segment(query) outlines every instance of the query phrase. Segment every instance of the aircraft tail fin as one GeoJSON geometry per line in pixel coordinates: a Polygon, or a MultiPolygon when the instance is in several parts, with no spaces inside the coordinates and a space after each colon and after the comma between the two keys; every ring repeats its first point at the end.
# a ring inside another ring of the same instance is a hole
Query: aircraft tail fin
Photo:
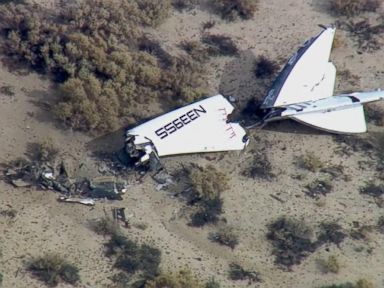
{"type": "Polygon", "coordinates": [[[317,112],[293,116],[292,119],[307,125],[312,126],[316,128],[330,132],[339,133],[361,133],[366,132],[367,129],[366,124],[363,106],[359,105],[351,108],[326,112],[317,112]]]}

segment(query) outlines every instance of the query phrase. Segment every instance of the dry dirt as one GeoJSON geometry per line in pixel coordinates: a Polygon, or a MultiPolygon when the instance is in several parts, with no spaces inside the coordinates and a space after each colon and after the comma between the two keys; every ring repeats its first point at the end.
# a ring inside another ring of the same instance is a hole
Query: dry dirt
{"type": "MultiPolygon", "coordinates": [[[[43,287],[25,271],[24,264],[29,258],[50,250],[65,255],[81,269],[81,283],[77,287],[111,287],[112,262],[103,255],[104,238],[91,231],[88,226],[89,221],[110,212],[111,207],[125,207],[132,223],[144,223],[149,226],[145,231],[133,227],[125,232],[132,237],[151,242],[163,251],[162,268],[172,270],[188,267],[203,280],[213,276],[225,287],[248,287],[246,282],[234,282],[227,279],[228,264],[234,261],[261,273],[264,282],[250,287],[272,288],[284,287],[311,288],[326,284],[368,278],[378,287],[384,287],[384,243],[382,234],[372,233],[369,241],[346,240],[339,246],[323,246],[290,272],[283,271],[274,264],[270,243],[266,239],[266,224],[283,215],[304,219],[312,226],[324,220],[337,220],[346,229],[351,229],[353,220],[365,224],[374,224],[383,212],[372,199],[359,193],[359,188],[367,178],[374,177],[374,167],[360,167],[359,162],[369,160],[364,152],[357,152],[350,156],[335,154],[337,146],[332,135],[313,130],[292,122],[274,123],[261,131],[250,131],[251,144],[245,151],[209,155],[197,155],[165,158],[163,163],[170,172],[186,163],[211,164],[230,175],[230,189],[224,192],[224,216],[240,235],[240,244],[233,250],[210,242],[206,237],[213,228],[190,228],[182,216],[181,203],[163,191],[156,191],[154,182],[148,174],[140,184],[132,180],[127,193],[121,202],[106,201],[97,203],[94,208],[57,202],[57,193],[33,189],[17,189],[0,182],[0,209],[11,208],[18,210],[14,220],[0,218],[0,231],[1,271],[4,275],[3,287],[43,287]],[[323,162],[343,165],[349,181],[339,179],[334,181],[334,191],[325,198],[325,206],[321,207],[304,194],[304,186],[319,175],[298,168],[294,163],[295,159],[307,151],[314,152],[323,162]],[[264,144],[276,177],[272,181],[252,179],[241,176],[241,171],[250,164],[252,151],[264,144]],[[338,274],[322,274],[317,265],[317,260],[335,254],[343,265],[338,274]],[[281,198],[283,203],[273,199],[272,194],[281,198]],[[303,180],[295,179],[299,173],[303,180]],[[360,247],[364,248],[362,252],[356,252],[360,247]]],[[[218,92],[235,96],[241,100],[251,97],[258,90],[252,71],[252,61],[259,55],[265,55],[273,59],[287,59],[303,41],[319,32],[318,24],[332,24],[335,20],[315,0],[262,0],[253,20],[228,23],[202,8],[182,13],[176,12],[155,33],[165,47],[172,49],[181,41],[187,39],[200,39],[202,22],[213,20],[217,23],[209,32],[228,35],[234,39],[242,51],[239,57],[221,57],[212,60],[209,81],[212,95],[218,92]]],[[[51,117],[47,103],[55,104],[51,97],[56,92],[48,80],[29,72],[22,73],[9,70],[5,64],[0,64],[0,86],[9,85],[15,88],[15,96],[0,95],[0,161],[4,162],[26,154],[31,143],[50,137],[59,146],[63,157],[71,163],[76,176],[93,175],[96,171],[90,148],[101,144],[110,149],[123,138],[106,136],[99,139],[63,129],[51,117]]],[[[348,69],[361,78],[356,89],[363,90],[384,87],[384,50],[359,54],[356,47],[343,31],[339,31],[345,44],[333,51],[332,58],[339,70],[348,69]]],[[[383,128],[369,125],[368,138],[372,131],[382,131],[383,128]]],[[[339,83],[338,90],[349,89],[348,84],[339,83]]],[[[51,1],[46,1],[45,5],[53,5],[51,1]]],[[[68,287],[62,283],[57,287],[68,287]]]]}

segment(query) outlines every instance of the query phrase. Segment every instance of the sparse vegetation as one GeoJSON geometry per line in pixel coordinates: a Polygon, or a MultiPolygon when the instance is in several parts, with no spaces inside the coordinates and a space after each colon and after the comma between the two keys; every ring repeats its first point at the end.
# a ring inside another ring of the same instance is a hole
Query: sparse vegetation
{"type": "Polygon", "coordinates": [[[208,223],[215,223],[218,221],[218,217],[222,212],[222,200],[220,195],[222,191],[228,189],[228,179],[226,175],[210,165],[205,168],[196,165],[192,165],[185,169],[188,184],[191,189],[187,189],[186,196],[189,204],[196,206],[197,210],[191,217],[191,225],[196,226],[202,226],[208,223]]]}
{"type": "Polygon", "coordinates": [[[161,259],[161,250],[146,244],[139,244],[131,240],[120,234],[113,234],[110,240],[105,244],[106,250],[106,255],[115,258],[115,267],[125,272],[130,275],[140,272],[145,279],[150,279],[159,275],[159,266],[161,259]]]}
{"type": "Polygon", "coordinates": [[[136,114],[139,106],[150,101],[164,102],[176,106],[203,96],[205,89],[204,68],[189,57],[185,58],[172,57],[163,52],[157,44],[143,41],[142,25],[156,25],[168,16],[171,5],[170,0],[100,1],[87,0],[52,11],[44,11],[40,6],[7,4],[0,7],[0,17],[3,21],[0,29],[5,35],[6,54],[13,59],[26,63],[34,70],[50,75],[56,82],[61,83],[59,100],[54,110],[56,117],[67,125],[79,130],[108,131],[113,130],[123,122],[135,120],[146,115],[136,114]]]}
{"type": "Polygon", "coordinates": [[[180,47],[188,53],[195,61],[202,62],[202,63],[208,60],[209,58],[209,53],[207,49],[200,41],[194,40],[191,40],[187,41],[183,41],[180,45],[180,47]]]}
{"type": "Polygon", "coordinates": [[[10,219],[14,219],[17,215],[17,210],[13,209],[0,209],[0,216],[5,217],[10,219]]]}
{"type": "Polygon", "coordinates": [[[242,173],[244,175],[251,178],[258,178],[270,180],[271,179],[275,176],[272,171],[272,166],[269,160],[267,155],[264,151],[262,152],[254,151],[253,160],[249,167],[245,169],[242,173]]]}
{"type": "Polygon", "coordinates": [[[341,284],[337,284],[327,285],[319,287],[317,288],[375,288],[375,286],[369,280],[365,279],[360,279],[355,283],[353,283],[349,282],[341,284]]]}
{"type": "Polygon", "coordinates": [[[369,225],[360,225],[362,226],[355,228],[357,229],[352,229],[351,233],[350,234],[353,239],[360,240],[368,240],[369,238],[369,234],[373,231],[374,227],[369,225]]]}
{"type": "Polygon", "coordinates": [[[14,87],[9,85],[5,85],[5,86],[0,87],[0,93],[8,96],[13,96],[15,95],[15,91],[14,87]]]}
{"type": "Polygon", "coordinates": [[[312,152],[306,152],[305,154],[298,157],[296,162],[297,164],[300,168],[308,170],[312,172],[316,172],[320,170],[320,169],[324,167],[324,164],[319,157],[318,157],[312,152]]]}
{"type": "Polygon", "coordinates": [[[335,255],[331,255],[326,259],[320,259],[319,261],[319,265],[323,273],[333,273],[337,274],[340,270],[340,264],[337,257],[335,255]]]}
{"type": "Polygon", "coordinates": [[[313,235],[313,230],[303,221],[282,217],[271,223],[268,227],[267,239],[271,241],[273,248],[273,253],[276,257],[275,262],[288,268],[301,263],[302,259],[306,257],[316,249],[316,243],[312,241],[313,235]]]}
{"type": "Polygon", "coordinates": [[[235,231],[233,227],[225,225],[224,225],[220,227],[215,232],[211,232],[209,235],[209,239],[222,245],[228,246],[233,249],[238,245],[239,241],[238,236],[235,231]]]}
{"type": "Polygon", "coordinates": [[[180,11],[189,10],[193,9],[196,5],[197,4],[197,0],[172,0],[172,6],[176,9],[180,11]]]}
{"type": "Polygon", "coordinates": [[[59,152],[59,150],[56,145],[51,138],[49,138],[41,142],[35,143],[34,142],[35,148],[33,159],[36,159],[37,161],[44,162],[49,162],[54,160],[57,156],[59,152]]]}
{"type": "Polygon", "coordinates": [[[373,181],[367,181],[364,186],[360,188],[360,193],[368,195],[374,197],[379,197],[383,195],[384,193],[384,185],[382,184],[378,184],[373,181]]]}
{"type": "Polygon", "coordinates": [[[347,235],[346,234],[340,224],[332,221],[330,222],[324,222],[320,224],[320,231],[317,242],[319,246],[320,245],[327,243],[333,243],[337,245],[338,246],[343,242],[347,235]]]}
{"type": "Polygon", "coordinates": [[[90,222],[90,228],[95,232],[98,234],[105,236],[109,236],[116,235],[120,234],[119,225],[111,218],[106,216],[101,218],[90,222]]]}
{"type": "Polygon", "coordinates": [[[377,228],[380,233],[384,234],[384,216],[381,216],[378,220],[377,224],[377,228]]]}
{"type": "Polygon", "coordinates": [[[202,38],[202,42],[207,45],[207,51],[210,56],[230,56],[237,55],[238,53],[238,49],[236,45],[232,39],[230,37],[222,35],[209,34],[205,34],[202,38]]]}
{"type": "Polygon", "coordinates": [[[310,183],[306,185],[306,190],[307,188],[306,195],[307,195],[313,198],[319,199],[321,195],[325,196],[332,191],[333,187],[331,180],[327,178],[322,178],[324,179],[317,179],[310,183]]]}
{"type": "Polygon", "coordinates": [[[27,265],[27,269],[36,277],[50,286],[54,286],[58,285],[60,281],[62,281],[73,285],[80,281],[79,270],[76,266],[68,262],[62,257],[56,254],[47,254],[43,256],[31,259],[27,265]]]}
{"type": "Polygon", "coordinates": [[[265,55],[264,57],[263,55],[258,57],[255,61],[254,67],[254,72],[256,77],[262,79],[270,78],[274,78],[274,77],[278,71],[279,67],[279,66],[275,61],[268,59],[265,55]]]}
{"type": "Polygon", "coordinates": [[[3,275],[0,271],[0,288],[2,285],[3,279],[3,275]]]}
{"type": "Polygon", "coordinates": [[[204,288],[199,282],[192,274],[190,270],[181,270],[174,274],[170,273],[163,273],[159,275],[152,280],[149,280],[144,286],[144,288],[200,288],[204,288]]]}
{"type": "Polygon", "coordinates": [[[235,281],[244,280],[248,280],[249,284],[262,281],[258,272],[245,270],[242,266],[236,263],[231,263],[229,266],[229,277],[230,279],[235,281]]]}
{"type": "Polygon", "coordinates": [[[378,126],[384,126],[384,111],[374,104],[369,104],[364,106],[365,109],[364,109],[366,117],[368,121],[373,123],[378,126]]]}
{"type": "Polygon", "coordinates": [[[339,15],[343,15],[349,17],[355,16],[364,12],[375,12],[380,6],[382,2],[379,0],[329,0],[330,4],[330,11],[334,14],[339,15]]]}
{"type": "Polygon", "coordinates": [[[243,19],[251,19],[254,15],[257,10],[258,0],[213,0],[212,3],[213,7],[222,18],[230,21],[234,21],[239,17],[243,19]]]}
{"type": "Polygon", "coordinates": [[[219,282],[217,282],[213,277],[209,280],[207,281],[204,287],[205,288],[220,288],[221,286],[219,282]]]}

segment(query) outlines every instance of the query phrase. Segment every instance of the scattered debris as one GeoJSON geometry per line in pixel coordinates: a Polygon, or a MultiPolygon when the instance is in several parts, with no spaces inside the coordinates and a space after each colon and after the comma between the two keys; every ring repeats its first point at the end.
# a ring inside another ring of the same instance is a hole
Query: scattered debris
{"type": "Polygon", "coordinates": [[[88,206],[93,206],[95,205],[95,201],[93,199],[87,198],[71,198],[64,196],[60,196],[58,199],[59,202],[76,203],[82,204],[88,206]]]}
{"type": "Polygon", "coordinates": [[[126,217],[125,212],[125,208],[112,208],[112,212],[113,218],[116,222],[118,221],[122,221],[124,224],[126,228],[130,228],[129,222],[126,217]]]}
{"type": "Polygon", "coordinates": [[[10,164],[8,169],[5,170],[4,177],[5,180],[16,187],[27,187],[36,186],[43,189],[52,190],[64,194],[58,198],[60,202],[80,203],[86,205],[93,205],[96,203],[90,198],[105,198],[111,200],[122,200],[121,195],[125,193],[127,189],[127,183],[113,176],[107,177],[98,177],[91,179],[83,179],[79,180],[70,178],[68,174],[66,166],[63,162],[56,166],[35,161],[30,161],[24,160],[10,164]]]}

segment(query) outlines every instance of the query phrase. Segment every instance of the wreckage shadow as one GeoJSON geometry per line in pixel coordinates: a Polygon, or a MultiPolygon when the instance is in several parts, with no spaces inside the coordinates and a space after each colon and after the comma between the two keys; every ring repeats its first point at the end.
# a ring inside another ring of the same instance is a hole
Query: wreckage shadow
{"type": "Polygon", "coordinates": [[[330,133],[325,131],[319,130],[315,128],[305,125],[290,119],[286,119],[284,120],[272,122],[267,124],[263,129],[269,131],[294,134],[313,135],[330,135],[330,133]]]}
{"type": "Polygon", "coordinates": [[[251,98],[262,99],[266,95],[267,89],[265,86],[264,82],[256,78],[254,71],[256,56],[252,50],[244,50],[246,51],[241,51],[237,57],[225,65],[220,81],[219,88],[219,92],[226,97],[231,96],[236,98],[241,106],[251,98]]]}
{"type": "Polygon", "coordinates": [[[102,153],[113,153],[120,150],[124,147],[125,143],[125,134],[126,128],[120,128],[120,129],[110,133],[97,137],[85,144],[86,148],[91,152],[96,155],[102,153]]]}

